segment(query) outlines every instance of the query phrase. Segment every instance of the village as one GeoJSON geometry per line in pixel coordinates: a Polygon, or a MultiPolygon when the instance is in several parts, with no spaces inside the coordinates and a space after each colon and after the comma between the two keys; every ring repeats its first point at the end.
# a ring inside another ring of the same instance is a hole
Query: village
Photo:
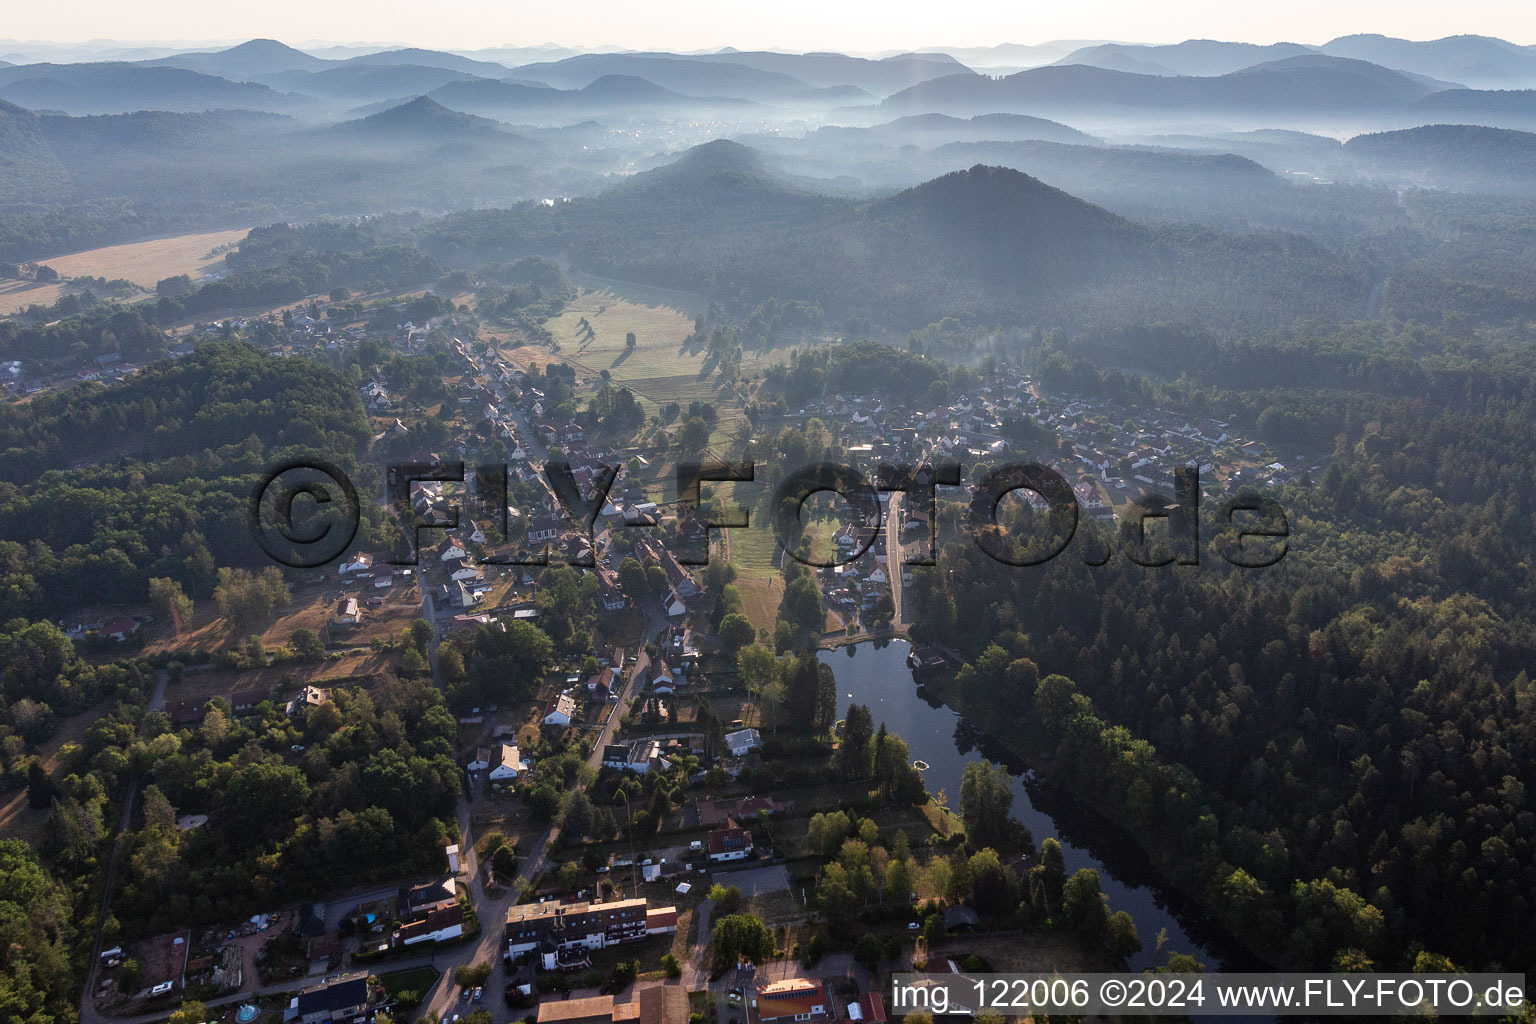
{"type": "MultiPolygon", "coordinates": [[[[421,327],[404,321],[383,341],[400,353],[447,352],[459,370],[442,378],[446,399],[433,418],[451,433],[419,445],[424,405],[376,377],[359,387],[382,464],[417,469],[390,512],[421,547],[351,551],[334,565],[294,574],[295,596],[331,658],[359,658],[417,619],[432,631],[422,670],[439,673],[431,651],[460,632],[540,621],[546,567],[572,565],[597,613],[595,648],[548,673],[530,704],[455,706],[464,779],[460,842],[446,846],[441,877],[270,911],[226,929],[185,930],[102,952],[93,989],[99,1020],[146,1024],[187,998],[224,1010],[236,1024],[315,1024],[414,1014],[450,1024],[484,1011],[496,1022],[524,1017],[539,1024],[825,1021],[884,1022],[877,970],[836,953],[806,971],[804,957],[741,962],[721,976],[705,960],[712,903],[728,891],[764,916],[784,956],[814,915],[803,894],[806,821],[838,803],[838,786],[765,793],[755,785],[771,720],[735,672],[734,653],[751,636],[727,636],[709,613],[721,586],[708,569],[764,549],[749,532],[770,530],[766,515],[730,530],[710,529],[711,517],[760,501],[738,484],[691,506],[670,492],[668,453],[610,437],[596,441],[541,388],[557,368],[569,394],[589,394],[606,382],[579,376],[553,355],[543,375],[494,347],[460,340],[451,314],[421,327]],[[625,822],[615,841],[562,844],[559,825],[531,813],[542,754],[565,751],[584,760],[584,779],[672,779],[697,795],[658,813],[639,842],[628,796],[649,783],[621,786],[625,822]]],[[[1224,422],[1119,407],[1101,398],[1060,393],[1006,369],[939,406],[905,409],[874,394],[837,393],[784,413],[766,428],[819,430],[871,480],[881,465],[994,465],[1043,453],[1010,439],[1021,420],[1056,440],[1047,456],[1068,478],[1082,516],[1109,526],[1143,493],[1173,491],[1173,467],[1196,467],[1208,496],[1278,485],[1319,467],[1235,435],[1224,422]]],[[[828,514],[808,532],[822,549],[812,562],[824,618],[815,624],[823,644],[900,634],[909,618],[902,591],[938,531],[930,508],[897,490],[828,514]]],[[[277,708],[293,722],[292,758],[302,757],[306,716],[322,713],[339,690],[368,685],[366,672],[259,683],[215,671],[227,684],[170,685],[162,702],[173,729],[197,729],[210,713],[260,716],[277,708]]],[[[920,942],[924,909],[964,932],[969,908],[915,892],[885,941],[887,969],[959,969],[920,942]]],[[[327,318],[287,312],[271,356],[345,347],[367,336],[360,326],[336,330],[327,318]]],[[[131,639],[144,619],[118,615],[68,625],[74,636],[131,639]]],[[[949,827],[944,809],[883,823],[941,836],[949,827]]],[[[743,611],[757,639],[772,634],[776,613],[760,603],[743,611]]],[[[914,650],[914,662],[942,666],[952,659],[941,645],[914,650]]],[[[771,565],[740,568],[775,575],[792,554],[774,547],[771,565]]],[[[939,488],[939,501],[964,501],[964,488],[939,488]]]]}

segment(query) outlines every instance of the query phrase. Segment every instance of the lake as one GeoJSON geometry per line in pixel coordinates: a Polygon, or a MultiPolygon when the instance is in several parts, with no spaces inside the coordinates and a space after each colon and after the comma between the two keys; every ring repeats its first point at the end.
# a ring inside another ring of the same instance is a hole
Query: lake
{"type": "Polygon", "coordinates": [[[883,646],[868,642],[820,653],[819,659],[833,668],[837,681],[839,718],[851,702],[869,706],[877,730],[881,723],[907,741],[912,757],[929,763],[923,777],[930,792],[946,791],[950,808],[957,811],[964,765],[983,756],[1013,771],[1015,798],[1011,814],[1030,829],[1037,844],[1048,836],[1060,841],[1068,875],[1081,868],[1096,869],[1112,910],[1127,910],[1135,921],[1144,949],[1130,959],[1130,967],[1140,970],[1160,959],[1156,946],[1159,930],[1167,930],[1167,950],[1197,955],[1209,971],[1269,969],[1207,917],[1197,903],[1158,881],[1147,856],[1118,829],[1033,773],[990,740],[980,730],[939,703],[931,704],[920,694],[906,661],[911,644],[897,639],[883,646]]]}

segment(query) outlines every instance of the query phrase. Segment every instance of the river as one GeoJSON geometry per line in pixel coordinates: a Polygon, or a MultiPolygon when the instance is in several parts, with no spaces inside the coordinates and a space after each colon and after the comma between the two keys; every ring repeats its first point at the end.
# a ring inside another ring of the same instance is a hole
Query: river
{"type": "Polygon", "coordinates": [[[923,778],[930,792],[946,791],[950,808],[957,811],[964,766],[983,755],[1013,771],[1015,798],[1011,814],[1029,828],[1037,844],[1047,836],[1059,839],[1068,875],[1081,868],[1095,868],[1112,910],[1127,910],[1135,921],[1144,950],[1130,958],[1130,967],[1138,970],[1161,961],[1169,951],[1195,954],[1209,970],[1268,970],[1186,897],[1159,882],[1146,856],[1116,828],[1031,772],[942,704],[931,704],[919,693],[906,660],[911,644],[898,640],[879,647],[873,641],[820,653],[819,658],[833,668],[837,681],[839,717],[851,702],[869,706],[877,730],[881,723],[907,740],[912,756],[929,764],[923,778]],[[1157,936],[1166,929],[1167,943],[1161,954],[1157,949],[1157,936]]]}

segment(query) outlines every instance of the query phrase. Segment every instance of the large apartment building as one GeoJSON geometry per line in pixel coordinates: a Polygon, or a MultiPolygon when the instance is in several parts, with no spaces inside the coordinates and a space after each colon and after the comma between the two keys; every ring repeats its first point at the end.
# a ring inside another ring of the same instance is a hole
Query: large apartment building
{"type": "Polygon", "coordinates": [[[612,944],[641,940],[647,935],[676,932],[677,913],[675,907],[648,908],[646,899],[635,898],[605,902],[535,903],[513,906],[507,911],[504,935],[506,956],[513,957],[538,950],[549,962],[544,966],[551,967],[555,951],[579,948],[600,949],[612,944]]]}

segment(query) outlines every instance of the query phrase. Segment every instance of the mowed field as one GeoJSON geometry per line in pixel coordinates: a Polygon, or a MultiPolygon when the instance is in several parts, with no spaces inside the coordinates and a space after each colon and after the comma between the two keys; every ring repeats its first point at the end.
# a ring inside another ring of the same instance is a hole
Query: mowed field
{"type": "Polygon", "coordinates": [[[646,381],[687,383],[699,379],[704,366],[704,353],[684,351],[683,342],[693,330],[692,317],[673,307],[656,304],[648,305],[622,299],[609,291],[582,291],[561,313],[544,324],[560,345],[559,355],[572,364],[585,369],[594,377],[606,368],[615,380],[627,383],[646,381]],[[628,332],[634,332],[638,342],[634,350],[627,349],[625,342],[628,332]],[[584,319],[592,329],[590,336],[581,326],[584,319]]]}
{"type": "MultiPolygon", "coordinates": [[[[55,269],[62,277],[101,277],[110,280],[125,279],[150,290],[162,279],[185,273],[193,277],[224,268],[223,257],[207,258],[212,249],[241,240],[249,229],[223,231],[197,233],[105,247],[35,261],[55,269]]],[[[7,281],[0,285],[0,314],[14,312],[28,305],[53,303],[63,291],[62,284],[35,285],[30,282],[7,281]]]]}
{"type": "MultiPolygon", "coordinates": [[[[629,386],[638,396],[652,404],[710,402],[720,408],[723,420],[740,411],[740,399],[733,391],[723,390],[717,369],[702,347],[683,347],[693,328],[693,314],[659,301],[647,302],[606,290],[585,290],[558,316],[545,323],[561,348],[554,357],[577,367],[593,378],[606,369],[615,381],[629,386]],[[624,344],[629,331],[636,334],[636,346],[632,351],[624,344]],[[589,334],[582,326],[583,319],[591,329],[589,334]]],[[[751,377],[775,361],[788,361],[789,348],[743,353],[743,373],[751,377]]]]}

